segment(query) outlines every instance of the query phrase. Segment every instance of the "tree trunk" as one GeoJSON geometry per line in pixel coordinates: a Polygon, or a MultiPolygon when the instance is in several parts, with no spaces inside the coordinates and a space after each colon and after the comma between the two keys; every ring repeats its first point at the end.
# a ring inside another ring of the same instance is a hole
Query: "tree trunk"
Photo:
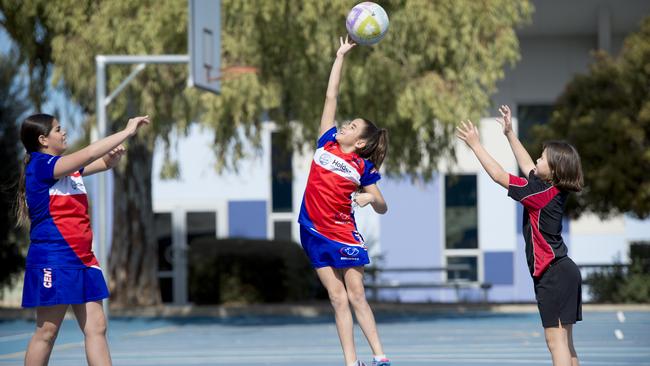
{"type": "Polygon", "coordinates": [[[114,169],[114,213],[113,236],[109,264],[111,300],[118,305],[125,306],[161,304],[161,300],[158,281],[158,253],[154,230],[154,217],[152,207],[152,184],[153,138],[144,136],[129,139],[126,157],[126,162],[122,163],[121,169],[114,169]]]}

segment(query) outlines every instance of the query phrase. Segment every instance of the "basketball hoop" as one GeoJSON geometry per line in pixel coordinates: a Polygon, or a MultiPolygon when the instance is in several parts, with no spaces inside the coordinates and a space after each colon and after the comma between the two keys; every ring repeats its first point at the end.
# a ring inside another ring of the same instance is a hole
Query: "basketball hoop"
{"type": "Polygon", "coordinates": [[[210,76],[211,68],[206,66],[206,77],[209,82],[220,81],[233,78],[238,77],[244,74],[252,74],[259,73],[259,69],[253,66],[237,65],[230,66],[220,69],[220,72],[218,76],[210,76]]]}

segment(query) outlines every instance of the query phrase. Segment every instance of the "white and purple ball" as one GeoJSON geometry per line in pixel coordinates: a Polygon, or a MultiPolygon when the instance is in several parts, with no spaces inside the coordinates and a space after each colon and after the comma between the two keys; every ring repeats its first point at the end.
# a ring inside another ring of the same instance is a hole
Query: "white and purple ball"
{"type": "Polygon", "coordinates": [[[388,29],[389,21],[387,14],[381,6],[372,2],[362,2],[353,7],[348,14],[346,20],[346,27],[350,36],[357,44],[364,45],[371,45],[380,41],[385,35],[388,29]]]}

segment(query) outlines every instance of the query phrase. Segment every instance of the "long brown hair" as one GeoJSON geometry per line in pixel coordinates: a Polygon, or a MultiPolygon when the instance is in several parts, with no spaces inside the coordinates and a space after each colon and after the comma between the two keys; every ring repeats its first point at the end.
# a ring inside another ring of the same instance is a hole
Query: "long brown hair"
{"type": "Polygon", "coordinates": [[[18,184],[18,190],[16,200],[16,206],[15,210],[17,219],[17,226],[21,226],[26,227],[29,222],[29,215],[26,198],[25,177],[25,171],[27,166],[31,159],[31,153],[39,151],[41,147],[39,140],[39,136],[48,136],[52,128],[55,117],[47,114],[35,114],[26,118],[21,125],[20,136],[21,140],[26,151],[23,161],[23,165],[18,184]]]}
{"type": "Polygon", "coordinates": [[[549,167],[551,171],[551,179],[553,185],[562,190],[577,192],[581,191],[584,185],[584,181],[580,157],[574,146],[564,141],[548,141],[543,143],[543,148],[546,152],[546,156],[549,167]]]}
{"type": "Polygon", "coordinates": [[[373,122],[364,118],[360,118],[365,122],[365,128],[363,132],[359,137],[367,141],[366,142],[365,146],[357,151],[357,154],[362,157],[371,161],[377,169],[379,169],[387,153],[388,145],[388,133],[386,129],[377,127],[373,122]]]}

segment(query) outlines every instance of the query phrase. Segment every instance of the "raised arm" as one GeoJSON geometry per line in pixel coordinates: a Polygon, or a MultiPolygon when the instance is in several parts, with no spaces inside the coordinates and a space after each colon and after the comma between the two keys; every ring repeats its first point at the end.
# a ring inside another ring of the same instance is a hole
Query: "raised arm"
{"type": "Polygon", "coordinates": [[[120,145],[110,151],[101,158],[96,160],[85,167],[83,172],[83,176],[87,176],[104,171],[105,171],[114,167],[118,164],[122,157],[126,152],[124,146],[120,145]]]}
{"type": "Polygon", "coordinates": [[[456,128],[457,132],[456,134],[459,139],[463,140],[474,153],[490,177],[497,183],[505,188],[508,188],[510,176],[502,167],[485,149],[480,142],[478,129],[469,120],[462,123],[456,128]]]}
{"type": "Polygon", "coordinates": [[[133,118],[129,120],[126,127],[121,131],[95,142],[80,150],[71,154],[63,156],[57,161],[54,170],[54,178],[58,179],[79,170],[97,160],[110,152],[128,138],[136,134],[137,130],[142,126],[150,123],[148,116],[142,116],[133,118]]]}
{"type": "Polygon", "coordinates": [[[531,170],[535,168],[535,164],[526,150],[517,137],[512,128],[511,110],[507,105],[503,105],[498,109],[502,117],[496,120],[502,125],[504,135],[506,136],[520,169],[524,174],[528,174],[531,170]]]}
{"type": "Polygon", "coordinates": [[[321,120],[319,136],[321,136],[334,126],[338,95],[341,72],[345,54],[356,45],[354,42],[349,42],[347,35],[345,41],[340,36],[340,46],[337,52],[335,60],[330,73],[324,106],[321,120]]]}

